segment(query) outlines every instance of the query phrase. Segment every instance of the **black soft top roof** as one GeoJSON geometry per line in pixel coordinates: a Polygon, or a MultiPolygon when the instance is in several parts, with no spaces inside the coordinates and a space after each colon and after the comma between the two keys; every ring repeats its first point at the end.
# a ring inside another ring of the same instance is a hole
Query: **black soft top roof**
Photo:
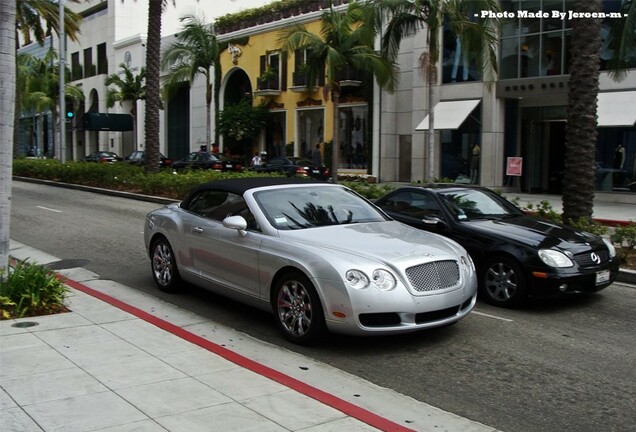
{"type": "Polygon", "coordinates": [[[267,186],[305,184],[325,184],[324,181],[310,179],[279,177],[250,177],[248,178],[241,178],[221,180],[204,183],[194,188],[182,202],[181,207],[186,208],[192,196],[204,190],[215,190],[242,195],[248,190],[267,186]]]}

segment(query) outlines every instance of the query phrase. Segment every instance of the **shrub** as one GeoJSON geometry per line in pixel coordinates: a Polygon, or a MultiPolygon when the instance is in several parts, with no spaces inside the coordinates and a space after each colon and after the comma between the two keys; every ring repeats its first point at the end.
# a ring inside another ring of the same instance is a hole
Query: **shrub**
{"type": "Polygon", "coordinates": [[[21,261],[16,264],[9,272],[6,278],[0,282],[0,304],[2,308],[2,313],[0,319],[20,318],[29,316],[46,315],[66,311],[64,304],[65,296],[67,292],[66,286],[58,279],[54,273],[42,266],[21,261]]]}
{"type": "Polygon", "coordinates": [[[611,241],[616,245],[619,257],[623,263],[633,260],[636,253],[636,223],[632,222],[629,225],[625,226],[616,227],[610,237],[611,241]]]}

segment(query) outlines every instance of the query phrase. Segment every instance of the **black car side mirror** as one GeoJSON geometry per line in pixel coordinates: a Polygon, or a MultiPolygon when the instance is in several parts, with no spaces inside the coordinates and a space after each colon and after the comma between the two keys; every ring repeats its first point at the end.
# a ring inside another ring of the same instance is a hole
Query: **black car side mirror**
{"type": "Polygon", "coordinates": [[[436,225],[436,228],[440,229],[444,229],[446,228],[446,224],[443,220],[438,217],[434,216],[426,216],[420,220],[425,224],[428,225],[436,225]]]}

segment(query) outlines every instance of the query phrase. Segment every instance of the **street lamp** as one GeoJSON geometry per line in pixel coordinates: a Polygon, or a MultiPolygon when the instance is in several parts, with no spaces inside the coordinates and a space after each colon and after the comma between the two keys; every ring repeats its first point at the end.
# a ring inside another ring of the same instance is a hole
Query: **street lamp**
{"type": "Polygon", "coordinates": [[[66,145],[66,120],[64,115],[66,114],[65,89],[65,78],[64,74],[65,70],[65,49],[64,10],[64,0],[59,0],[59,53],[58,57],[59,92],[59,110],[60,140],[60,160],[63,164],[65,161],[66,145]]]}

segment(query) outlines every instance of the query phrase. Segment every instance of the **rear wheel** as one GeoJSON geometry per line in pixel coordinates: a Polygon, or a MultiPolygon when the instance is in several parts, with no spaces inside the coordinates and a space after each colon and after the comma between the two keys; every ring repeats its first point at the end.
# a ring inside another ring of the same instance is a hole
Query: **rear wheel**
{"type": "Polygon", "coordinates": [[[323,334],[325,330],[324,314],[319,298],[312,284],[305,275],[296,271],[285,274],[276,284],[274,304],[277,324],[287,339],[297,344],[306,344],[318,340],[323,334]]]}
{"type": "Polygon", "coordinates": [[[481,292],[486,302],[496,305],[506,307],[514,307],[523,303],[527,298],[527,289],[525,277],[523,270],[519,264],[513,259],[502,256],[491,258],[483,264],[480,283],[481,292]]]}
{"type": "Polygon", "coordinates": [[[160,237],[152,243],[151,250],[151,265],[154,282],[158,289],[167,292],[176,292],[180,279],[173,251],[169,243],[166,238],[160,237]]]}

